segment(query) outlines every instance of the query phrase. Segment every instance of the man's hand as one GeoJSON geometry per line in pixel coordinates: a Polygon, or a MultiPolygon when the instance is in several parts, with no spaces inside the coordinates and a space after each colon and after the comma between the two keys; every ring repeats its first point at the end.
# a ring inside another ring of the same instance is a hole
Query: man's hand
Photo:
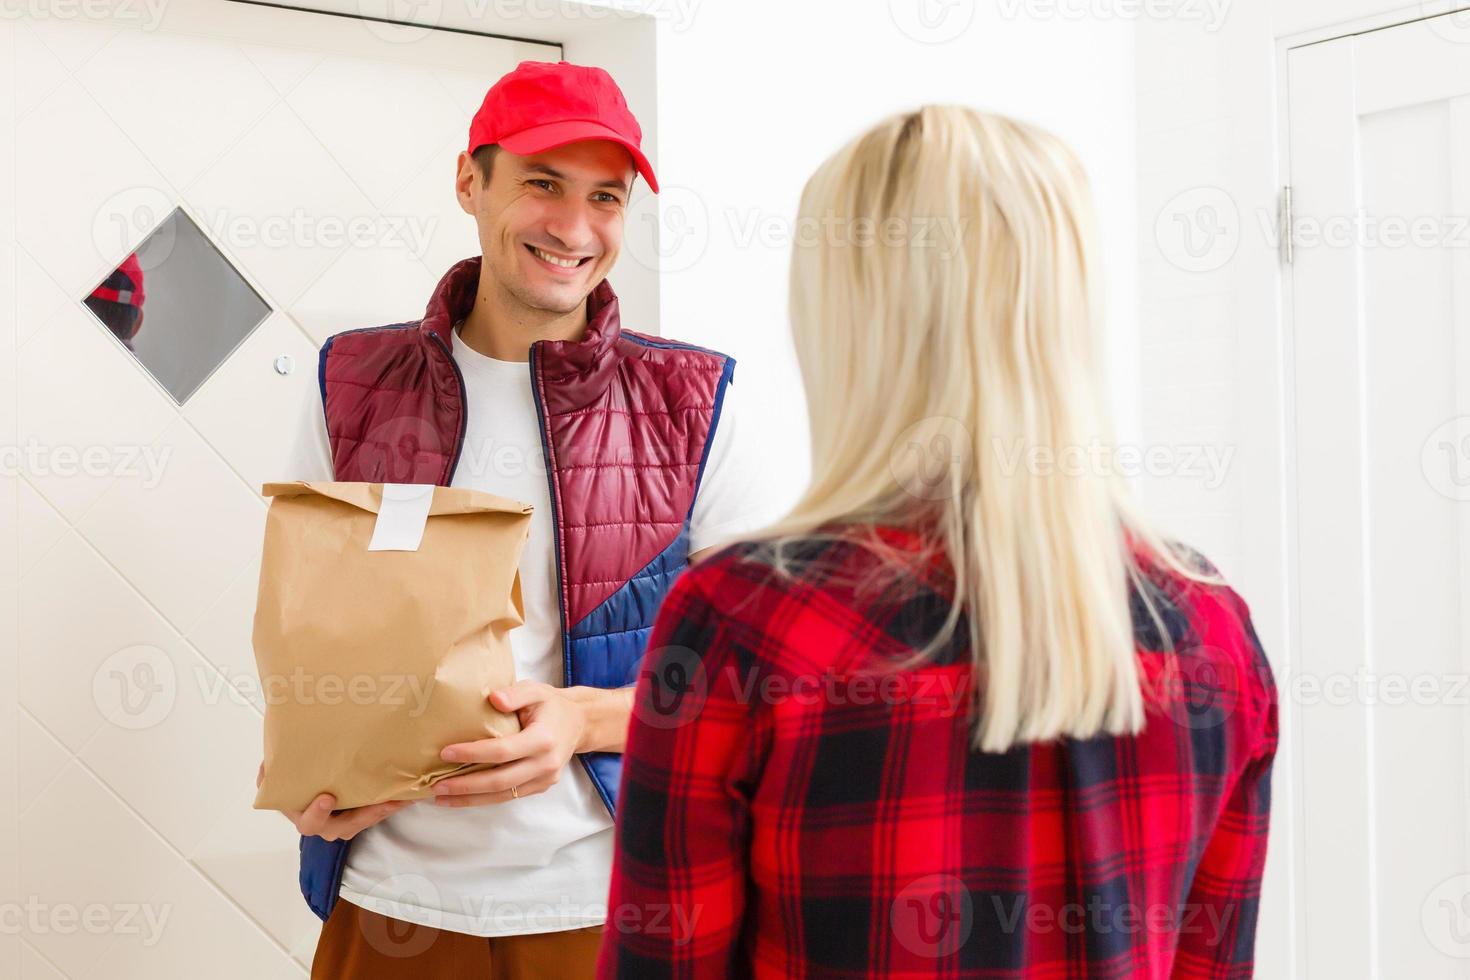
{"type": "Polygon", "coordinates": [[[523,730],[513,735],[452,744],[442,749],[441,756],[445,761],[494,764],[497,768],[444,779],[434,784],[436,805],[463,807],[491,804],[542,793],[556,783],[568,761],[579,750],[588,725],[583,705],[563,690],[535,681],[522,681],[491,694],[490,703],[499,710],[518,714],[523,730]]]}
{"type": "MultiPolygon", "coordinates": [[[[380,822],[415,801],[408,800],[392,801],[333,812],[334,798],[329,794],[321,794],[303,811],[282,811],[303,836],[320,836],[328,841],[349,840],[362,831],[380,822]]],[[[264,767],[262,762],[258,771],[256,784],[258,788],[263,780],[264,767]]]]}

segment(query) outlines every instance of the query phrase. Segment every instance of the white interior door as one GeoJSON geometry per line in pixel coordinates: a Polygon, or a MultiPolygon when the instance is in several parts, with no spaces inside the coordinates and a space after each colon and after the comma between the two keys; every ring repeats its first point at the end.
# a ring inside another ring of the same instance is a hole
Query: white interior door
{"type": "Polygon", "coordinates": [[[111,3],[16,5],[0,25],[0,88],[6,89],[0,148],[15,174],[4,223],[15,232],[3,274],[5,407],[0,414],[10,473],[5,488],[6,643],[0,644],[6,691],[0,797],[12,801],[0,830],[18,830],[19,853],[4,849],[6,934],[21,930],[0,973],[35,978],[302,977],[318,928],[296,892],[296,838],[282,816],[251,810],[261,718],[250,637],[264,507],[258,485],[276,477],[304,387],[315,384],[315,348],[332,331],[420,317],[430,289],[451,262],[479,252],[473,222],[458,209],[451,187],[455,155],[488,84],[523,58],[557,60],[558,47],[216,0],[111,3]],[[134,249],[146,268],[145,317],[130,350],[82,301],[134,249]]]}
{"type": "Polygon", "coordinates": [[[1470,731],[1470,643],[1470,178],[1470,26],[1442,17],[1295,49],[1289,55],[1290,180],[1295,208],[1289,382],[1293,405],[1295,652],[1281,690],[1289,696],[1291,744],[1292,813],[1278,813],[1277,838],[1292,834],[1297,944],[1293,976],[1317,978],[1372,977],[1429,979],[1470,976],[1470,853],[1466,739],[1470,731]]]}

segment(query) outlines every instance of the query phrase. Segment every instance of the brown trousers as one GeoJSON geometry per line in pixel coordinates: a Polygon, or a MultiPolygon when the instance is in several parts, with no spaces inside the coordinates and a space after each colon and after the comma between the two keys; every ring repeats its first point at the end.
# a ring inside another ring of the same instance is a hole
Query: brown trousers
{"type": "Polygon", "coordinates": [[[322,929],[311,968],[311,980],[544,980],[581,980],[593,977],[602,935],[602,926],[553,933],[484,938],[437,929],[387,917],[339,899],[322,929]]]}

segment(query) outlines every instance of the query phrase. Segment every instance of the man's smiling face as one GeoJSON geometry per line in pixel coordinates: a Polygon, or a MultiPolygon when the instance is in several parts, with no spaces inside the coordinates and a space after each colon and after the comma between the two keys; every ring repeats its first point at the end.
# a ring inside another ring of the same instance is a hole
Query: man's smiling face
{"type": "Polygon", "coordinates": [[[482,252],[493,275],[510,296],[530,310],[559,314],[572,313],[608,274],[621,248],[627,202],[635,170],[630,154],[618,144],[607,141],[582,141],[525,157],[502,150],[496,151],[487,184],[468,152],[460,152],[456,188],[462,208],[476,218],[482,252]]]}

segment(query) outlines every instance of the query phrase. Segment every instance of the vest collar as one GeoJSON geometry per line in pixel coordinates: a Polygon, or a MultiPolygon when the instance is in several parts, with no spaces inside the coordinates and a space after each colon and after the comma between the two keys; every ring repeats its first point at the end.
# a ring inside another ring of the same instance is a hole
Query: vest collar
{"type": "MultiPolygon", "coordinates": [[[[555,362],[559,374],[585,374],[599,366],[615,348],[621,333],[619,300],[606,278],[589,295],[587,301],[588,328],[580,341],[538,341],[537,345],[542,357],[555,362]]],[[[444,274],[431,295],[420,328],[423,333],[436,335],[447,349],[452,349],[452,326],[468,315],[472,308],[478,289],[482,257],[472,256],[456,263],[444,274]]]]}

